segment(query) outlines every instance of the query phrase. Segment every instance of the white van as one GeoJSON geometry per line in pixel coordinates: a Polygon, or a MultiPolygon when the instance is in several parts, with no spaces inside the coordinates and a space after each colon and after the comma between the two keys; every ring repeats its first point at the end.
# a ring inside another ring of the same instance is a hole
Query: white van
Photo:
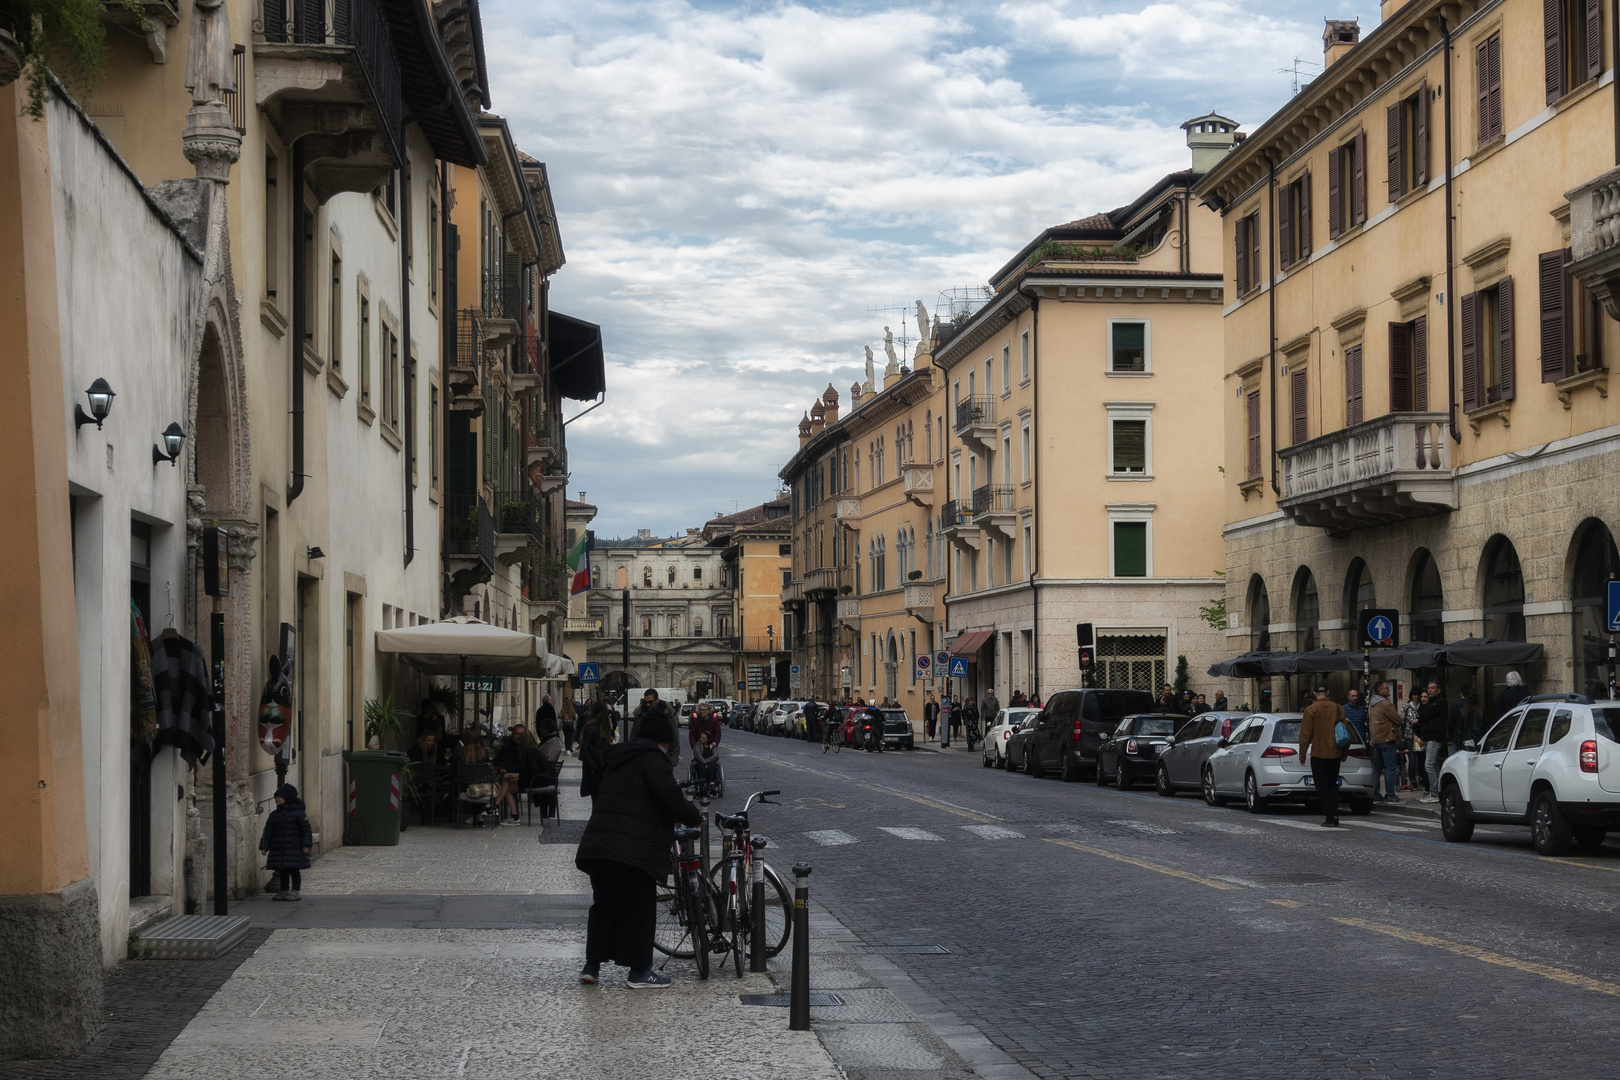
{"type": "Polygon", "coordinates": [[[688,702],[688,693],[683,687],[672,687],[632,688],[626,699],[627,716],[633,716],[648,689],[652,689],[679,719],[680,707],[688,702]]]}

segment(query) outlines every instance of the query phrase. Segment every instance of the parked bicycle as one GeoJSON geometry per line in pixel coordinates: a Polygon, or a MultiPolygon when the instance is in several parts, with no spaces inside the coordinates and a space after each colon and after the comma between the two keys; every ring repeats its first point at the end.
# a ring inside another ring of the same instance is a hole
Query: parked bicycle
{"type": "Polygon", "coordinates": [[[669,957],[695,960],[699,979],[707,979],[710,967],[711,937],[710,887],[703,873],[700,845],[701,831],[693,827],[677,827],[675,831],[673,867],[670,880],[660,884],[655,898],[656,922],[654,947],[669,957]]]}

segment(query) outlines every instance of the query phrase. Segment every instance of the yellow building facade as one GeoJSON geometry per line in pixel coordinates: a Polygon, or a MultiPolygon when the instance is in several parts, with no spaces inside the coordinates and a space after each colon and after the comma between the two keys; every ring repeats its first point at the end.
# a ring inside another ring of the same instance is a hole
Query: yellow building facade
{"type": "Polygon", "coordinates": [[[761,504],[729,515],[720,515],[704,524],[703,535],[708,544],[722,547],[726,582],[732,593],[732,620],[725,634],[734,641],[733,678],[724,695],[749,702],[769,696],[773,674],[778,685],[786,688],[789,680],[787,643],[792,626],[782,615],[781,590],[792,581],[791,521],[790,498],[781,496],[761,504]]]}

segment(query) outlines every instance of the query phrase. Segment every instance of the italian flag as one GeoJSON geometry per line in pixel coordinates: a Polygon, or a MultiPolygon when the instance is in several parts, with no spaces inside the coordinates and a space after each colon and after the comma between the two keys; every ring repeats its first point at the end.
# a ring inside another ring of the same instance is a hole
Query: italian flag
{"type": "Polygon", "coordinates": [[[568,554],[567,563],[572,575],[570,594],[574,595],[586,591],[590,588],[590,571],[588,547],[588,537],[582,533],[578,541],[568,554]]]}

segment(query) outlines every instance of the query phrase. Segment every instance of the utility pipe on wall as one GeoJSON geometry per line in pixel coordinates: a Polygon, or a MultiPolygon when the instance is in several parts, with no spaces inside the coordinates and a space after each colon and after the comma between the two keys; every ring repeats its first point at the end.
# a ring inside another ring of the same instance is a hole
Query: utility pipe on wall
{"type": "Polygon", "coordinates": [[[292,205],[292,270],[291,359],[292,475],[286,498],[288,506],[298,498],[304,487],[305,454],[304,450],[305,404],[303,358],[304,341],[308,331],[306,315],[307,291],[306,242],[304,238],[304,212],[303,193],[305,166],[305,151],[301,137],[293,142],[291,175],[292,205]]]}
{"type": "Polygon", "coordinates": [[[1270,387],[1269,406],[1271,485],[1274,495],[1280,495],[1276,417],[1276,402],[1278,394],[1276,364],[1277,337],[1276,328],[1276,259],[1275,226],[1276,217],[1275,162],[1269,150],[1264,152],[1268,167],[1267,231],[1268,267],[1266,286],[1268,297],[1268,342],[1270,387]]]}
{"type": "Polygon", "coordinates": [[[1461,444],[1456,397],[1455,327],[1454,250],[1454,229],[1452,111],[1450,107],[1451,59],[1451,36],[1448,20],[1441,14],[1440,21],[1443,39],[1443,71],[1441,98],[1444,118],[1445,255],[1446,261],[1446,286],[1445,290],[1449,433],[1454,443],[1461,444]]]}

